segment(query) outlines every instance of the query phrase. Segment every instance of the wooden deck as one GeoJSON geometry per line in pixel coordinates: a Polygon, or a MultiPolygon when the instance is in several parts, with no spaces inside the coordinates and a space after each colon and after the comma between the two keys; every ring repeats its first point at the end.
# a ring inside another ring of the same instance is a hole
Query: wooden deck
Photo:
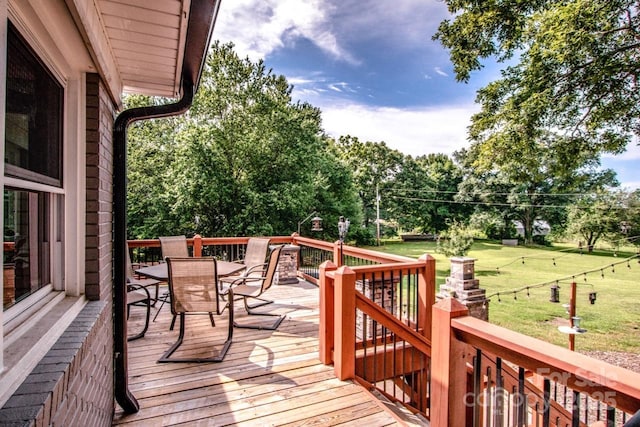
{"type": "MultiPolygon", "coordinates": [[[[157,359],[176,339],[179,330],[169,331],[171,317],[168,305],[163,308],[156,322],[152,322],[149,330],[144,338],[129,343],[129,385],[141,408],[137,414],[125,415],[117,406],[113,424],[125,426],[188,425],[250,425],[254,426],[287,425],[363,425],[372,426],[404,425],[401,419],[391,413],[365,389],[350,381],[340,381],[333,375],[333,367],[322,365],[318,359],[318,287],[302,281],[298,284],[275,285],[266,295],[276,302],[257,310],[286,313],[287,317],[276,331],[235,329],[233,343],[223,363],[156,363],[157,359]]],[[[225,341],[227,313],[216,317],[216,327],[212,329],[207,316],[192,316],[186,319],[187,335],[182,347],[190,355],[199,354],[204,356],[202,349],[211,351],[211,343],[217,344],[225,341]]],[[[142,308],[133,308],[130,329],[140,325],[142,308]]],[[[240,300],[235,309],[237,323],[248,321],[240,300]]],[[[259,318],[269,323],[274,318],[259,318]]]]}

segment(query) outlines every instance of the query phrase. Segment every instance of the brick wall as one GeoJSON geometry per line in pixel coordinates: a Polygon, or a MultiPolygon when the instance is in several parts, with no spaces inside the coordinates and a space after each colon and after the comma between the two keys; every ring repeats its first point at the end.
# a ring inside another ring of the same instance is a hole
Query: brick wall
{"type": "Polygon", "coordinates": [[[0,411],[0,425],[31,426],[111,426],[114,409],[114,398],[112,280],[112,166],[113,162],[112,141],[112,129],[114,118],[114,107],[102,83],[96,74],[87,75],[87,140],[86,285],[86,296],[90,301],[0,411]]]}
{"type": "Polygon", "coordinates": [[[88,303],[63,334],[16,391],[0,411],[0,426],[48,426],[110,426],[113,414],[113,382],[111,322],[111,303],[97,301],[88,303]]]}
{"type": "Polygon", "coordinates": [[[114,117],[114,109],[108,94],[98,75],[94,74],[87,74],[87,83],[86,172],[87,179],[86,212],[86,297],[92,300],[111,298],[112,270],[112,196],[113,150],[112,137],[114,117]]]}

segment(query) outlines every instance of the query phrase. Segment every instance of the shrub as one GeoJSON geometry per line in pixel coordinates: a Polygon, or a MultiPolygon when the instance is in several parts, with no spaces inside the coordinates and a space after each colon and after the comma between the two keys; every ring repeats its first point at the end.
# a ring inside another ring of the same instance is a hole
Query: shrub
{"type": "Polygon", "coordinates": [[[449,257],[454,256],[465,256],[471,248],[474,240],[473,235],[473,231],[467,226],[457,222],[452,223],[447,231],[440,236],[446,240],[438,240],[437,251],[449,257]]]}

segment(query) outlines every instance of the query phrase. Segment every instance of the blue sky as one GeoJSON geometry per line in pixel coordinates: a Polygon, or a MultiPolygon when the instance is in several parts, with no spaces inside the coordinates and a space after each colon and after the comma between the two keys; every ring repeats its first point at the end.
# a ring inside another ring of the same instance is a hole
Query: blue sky
{"type": "MultiPolygon", "coordinates": [[[[274,73],[285,75],[294,88],[293,95],[296,100],[306,101],[322,110],[323,127],[328,134],[336,137],[349,134],[365,141],[383,141],[390,147],[414,156],[431,153],[450,153],[468,145],[466,134],[471,115],[480,109],[474,104],[476,90],[500,76],[500,64],[487,63],[483,70],[474,74],[469,83],[456,82],[448,54],[439,43],[431,39],[441,21],[449,16],[445,3],[435,0],[397,0],[393,2],[365,0],[228,0],[222,2],[213,37],[224,42],[232,40],[238,53],[255,61],[262,59],[274,73]]],[[[624,188],[640,188],[640,148],[633,144],[624,155],[603,157],[603,166],[615,169],[624,188]]]]}

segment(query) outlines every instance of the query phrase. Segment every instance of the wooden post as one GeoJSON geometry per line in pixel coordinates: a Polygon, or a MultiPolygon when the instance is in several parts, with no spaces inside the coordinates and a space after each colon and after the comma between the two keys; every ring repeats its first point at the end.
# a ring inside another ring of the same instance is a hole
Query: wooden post
{"type": "Polygon", "coordinates": [[[418,282],[418,326],[422,333],[427,339],[431,340],[432,335],[432,308],[435,303],[436,275],[436,271],[435,258],[427,254],[425,254],[418,259],[425,264],[425,269],[423,273],[419,275],[418,282]]]}
{"type": "Polygon", "coordinates": [[[336,270],[337,266],[332,261],[326,261],[319,266],[319,281],[320,285],[319,294],[320,302],[319,325],[319,358],[322,363],[326,365],[333,363],[332,353],[334,348],[334,312],[335,308],[334,299],[334,279],[327,277],[327,272],[336,270]]]}
{"type": "Polygon", "coordinates": [[[343,259],[342,254],[342,246],[340,241],[336,241],[335,243],[334,241],[333,254],[333,259],[334,263],[337,267],[341,267],[343,259]]]}
{"type": "MultiPolygon", "coordinates": [[[[574,325],[574,321],[573,319],[576,315],[576,300],[577,294],[576,283],[575,281],[571,283],[571,291],[569,307],[569,315],[570,325],[573,329],[574,325]]],[[[575,351],[575,334],[569,334],[569,348],[571,351],[575,351]]]]}
{"type": "Polygon", "coordinates": [[[432,427],[466,426],[466,403],[465,399],[467,391],[467,377],[465,344],[456,339],[451,328],[451,319],[468,315],[468,310],[463,304],[452,298],[446,298],[433,306],[432,344],[431,367],[431,398],[430,421],[432,427]]]}
{"type": "Polygon", "coordinates": [[[335,273],[335,299],[334,334],[335,338],[334,359],[334,371],[337,377],[341,380],[351,379],[355,377],[355,344],[356,340],[355,335],[356,315],[355,302],[356,298],[355,291],[355,272],[347,266],[342,266],[337,269],[335,273]]]}
{"type": "Polygon", "coordinates": [[[196,257],[202,257],[202,237],[198,234],[196,234],[193,239],[193,256],[196,257]]]}

